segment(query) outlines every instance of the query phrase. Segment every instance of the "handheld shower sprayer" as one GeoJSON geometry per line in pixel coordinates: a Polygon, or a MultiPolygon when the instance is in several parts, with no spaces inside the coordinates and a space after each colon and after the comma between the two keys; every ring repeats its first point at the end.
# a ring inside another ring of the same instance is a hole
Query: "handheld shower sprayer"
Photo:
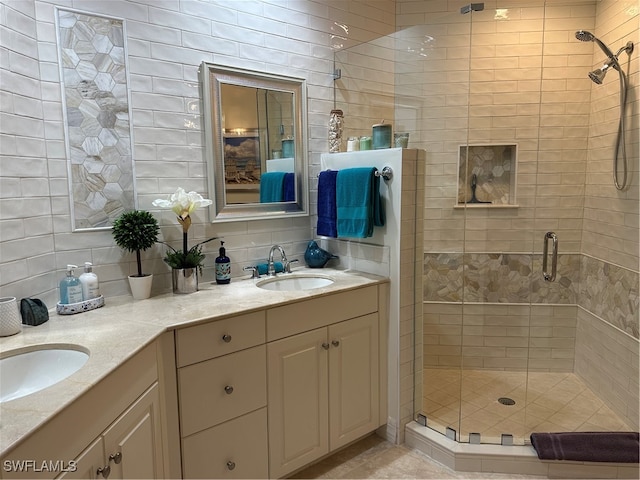
{"type": "Polygon", "coordinates": [[[580,41],[587,42],[591,41],[597,44],[607,57],[607,59],[601,67],[588,73],[589,78],[596,84],[601,85],[608,70],[612,68],[618,71],[620,80],[620,113],[616,143],[613,161],[613,179],[615,187],[619,190],[623,190],[627,184],[627,175],[628,169],[626,152],[625,129],[625,115],[627,96],[627,80],[618,60],[618,56],[624,51],[630,56],[634,49],[634,43],[629,41],[614,54],[609,47],[605,44],[592,33],[584,30],[578,30],[575,34],[576,39],[580,41]],[[622,154],[622,178],[619,182],[618,167],[618,161],[619,153],[622,154]]]}
{"type": "Polygon", "coordinates": [[[633,52],[634,46],[633,42],[627,42],[627,44],[619,49],[615,55],[610,48],[599,39],[591,32],[583,30],[578,30],[575,34],[576,39],[585,42],[593,42],[597,44],[607,57],[607,59],[601,68],[600,68],[588,73],[589,78],[596,84],[602,84],[607,71],[612,67],[620,72],[620,65],[618,61],[618,56],[624,51],[629,55],[633,52]]]}
{"type": "Polygon", "coordinates": [[[600,40],[592,33],[584,30],[580,30],[575,33],[576,38],[581,41],[586,42],[591,41],[596,43],[606,55],[610,58],[614,57],[614,55],[610,49],[600,40]]]}

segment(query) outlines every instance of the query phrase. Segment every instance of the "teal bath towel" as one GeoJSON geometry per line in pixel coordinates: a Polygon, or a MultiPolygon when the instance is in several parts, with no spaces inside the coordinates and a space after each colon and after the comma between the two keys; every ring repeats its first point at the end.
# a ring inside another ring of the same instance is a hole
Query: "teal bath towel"
{"type": "Polygon", "coordinates": [[[284,184],[285,172],[268,172],[262,174],[260,178],[260,203],[282,202],[284,195],[284,184]]]}
{"type": "Polygon", "coordinates": [[[375,174],[377,169],[373,166],[363,168],[351,168],[338,171],[336,182],[336,195],[337,229],[338,237],[366,238],[372,236],[374,226],[383,226],[385,221],[383,207],[379,192],[380,180],[375,174]]]}

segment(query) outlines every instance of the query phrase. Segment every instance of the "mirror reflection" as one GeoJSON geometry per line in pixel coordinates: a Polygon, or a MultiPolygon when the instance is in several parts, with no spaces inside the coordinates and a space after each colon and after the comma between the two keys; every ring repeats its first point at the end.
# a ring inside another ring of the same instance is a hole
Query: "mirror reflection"
{"type": "Polygon", "coordinates": [[[307,215],[306,149],[304,140],[306,103],[304,80],[228,67],[214,65],[204,62],[201,69],[205,123],[204,129],[210,188],[216,201],[212,207],[212,221],[224,221],[293,215],[307,215]]]}
{"type": "Polygon", "coordinates": [[[295,192],[293,187],[294,175],[286,176],[295,172],[294,157],[293,93],[229,84],[221,84],[222,121],[224,130],[224,158],[226,198],[227,204],[295,201],[295,192]]]}

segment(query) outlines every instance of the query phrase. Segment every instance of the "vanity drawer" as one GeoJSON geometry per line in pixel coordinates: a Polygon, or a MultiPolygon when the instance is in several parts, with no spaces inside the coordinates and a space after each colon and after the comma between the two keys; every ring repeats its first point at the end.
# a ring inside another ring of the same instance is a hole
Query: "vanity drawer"
{"type": "Polygon", "coordinates": [[[265,343],[265,311],[260,311],[247,314],[226,318],[208,323],[182,329],[176,330],[176,348],[177,366],[181,367],[231,353],[265,343]]]}
{"type": "Polygon", "coordinates": [[[269,342],[293,335],[378,311],[378,286],[372,286],[320,297],[267,310],[267,338],[269,342]]]}
{"type": "Polygon", "coordinates": [[[265,406],[267,402],[266,387],[266,345],[262,345],[245,350],[178,369],[178,385],[182,436],[185,437],[199,431],[265,406]]]}
{"type": "Polygon", "coordinates": [[[221,479],[230,478],[249,479],[268,478],[267,421],[266,407],[256,411],[214,427],[192,435],[182,440],[183,460],[183,478],[209,478],[221,479]]]}

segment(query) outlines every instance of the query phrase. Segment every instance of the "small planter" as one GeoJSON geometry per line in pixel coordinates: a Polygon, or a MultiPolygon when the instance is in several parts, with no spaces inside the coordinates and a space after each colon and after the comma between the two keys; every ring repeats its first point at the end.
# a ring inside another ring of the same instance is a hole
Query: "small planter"
{"type": "Polygon", "coordinates": [[[151,291],[153,276],[152,274],[148,274],[141,276],[128,276],[130,288],[134,299],[139,300],[148,299],[151,295],[151,291]]]}
{"type": "Polygon", "coordinates": [[[172,276],[173,294],[184,294],[193,293],[198,291],[198,268],[172,269],[172,276]]]}

